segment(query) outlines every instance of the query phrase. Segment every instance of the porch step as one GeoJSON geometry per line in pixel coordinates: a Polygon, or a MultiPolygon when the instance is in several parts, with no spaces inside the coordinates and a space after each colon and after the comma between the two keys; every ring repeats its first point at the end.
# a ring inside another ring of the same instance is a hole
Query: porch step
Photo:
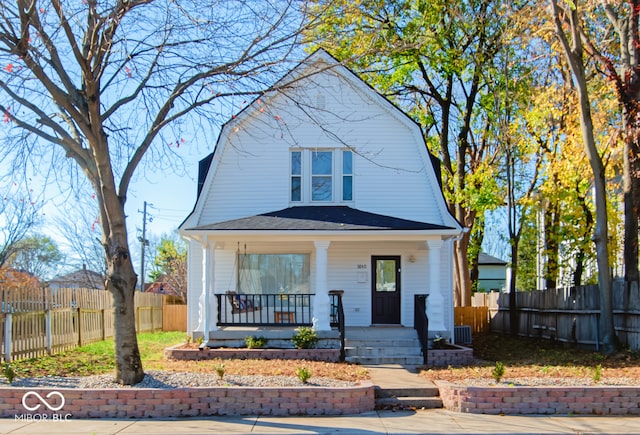
{"type": "Polygon", "coordinates": [[[424,361],[422,356],[394,356],[385,357],[369,356],[370,357],[362,356],[346,356],[345,360],[351,363],[363,365],[373,365],[398,364],[412,366],[422,366],[424,361]]]}
{"type": "Polygon", "coordinates": [[[347,331],[345,347],[346,361],[364,365],[397,364],[408,366],[418,366],[423,365],[424,360],[422,355],[420,343],[415,330],[411,328],[394,328],[372,327],[353,334],[351,330],[347,331]]]}

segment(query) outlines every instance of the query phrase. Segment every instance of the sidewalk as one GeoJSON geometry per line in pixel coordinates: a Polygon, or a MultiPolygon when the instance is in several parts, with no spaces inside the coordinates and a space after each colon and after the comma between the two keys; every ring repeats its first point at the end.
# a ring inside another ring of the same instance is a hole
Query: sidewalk
{"type": "Polygon", "coordinates": [[[165,435],[174,434],[324,434],[332,433],[351,434],[569,434],[640,434],[640,417],[560,416],[509,416],[479,415],[455,413],[444,410],[426,410],[397,412],[385,411],[372,412],[353,416],[317,417],[226,417],[204,418],[128,420],[93,419],[30,423],[8,419],[0,420],[0,434],[84,434],[88,435],[125,434],[165,435]]]}

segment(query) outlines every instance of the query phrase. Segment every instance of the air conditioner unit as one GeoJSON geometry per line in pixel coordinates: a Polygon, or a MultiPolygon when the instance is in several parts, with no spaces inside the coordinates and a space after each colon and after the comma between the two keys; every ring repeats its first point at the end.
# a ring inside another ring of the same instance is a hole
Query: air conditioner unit
{"type": "Polygon", "coordinates": [[[472,339],[471,326],[467,325],[460,326],[454,326],[454,338],[456,344],[462,344],[467,345],[472,343],[472,339]]]}

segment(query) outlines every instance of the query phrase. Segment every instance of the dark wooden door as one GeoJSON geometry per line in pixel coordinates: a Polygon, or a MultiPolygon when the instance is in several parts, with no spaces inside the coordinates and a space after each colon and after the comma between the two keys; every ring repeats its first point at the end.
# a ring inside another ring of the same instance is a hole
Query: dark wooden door
{"type": "Polygon", "coordinates": [[[400,277],[401,270],[399,256],[372,256],[372,324],[400,324],[400,302],[401,298],[400,277]]]}

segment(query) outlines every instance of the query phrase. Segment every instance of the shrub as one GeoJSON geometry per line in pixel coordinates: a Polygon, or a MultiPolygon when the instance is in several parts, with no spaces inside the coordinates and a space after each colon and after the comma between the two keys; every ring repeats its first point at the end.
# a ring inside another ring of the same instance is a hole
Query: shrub
{"type": "Polygon", "coordinates": [[[248,349],[256,349],[264,347],[266,345],[268,341],[269,340],[264,337],[249,336],[245,337],[245,343],[248,349]]]}
{"type": "Polygon", "coordinates": [[[222,380],[225,372],[225,368],[224,364],[219,364],[215,366],[215,370],[220,380],[222,380]]]}
{"type": "Polygon", "coordinates": [[[3,373],[8,383],[11,384],[15,378],[16,374],[14,370],[10,364],[6,363],[4,363],[2,369],[3,373]]]}
{"type": "Polygon", "coordinates": [[[602,366],[601,364],[597,364],[594,370],[593,376],[593,380],[595,383],[599,383],[601,381],[602,377],[602,366]]]}
{"type": "Polygon", "coordinates": [[[492,371],[492,375],[497,384],[498,383],[499,383],[502,378],[503,377],[505,372],[505,368],[504,364],[498,361],[497,361],[493,370],[492,371]]]}
{"type": "Polygon", "coordinates": [[[299,349],[307,349],[314,348],[318,341],[318,337],[316,331],[309,327],[300,327],[295,330],[297,332],[292,336],[292,341],[295,347],[299,349]]]}
{"type": "Polygon", "coordinates": [[[304,367],[299,367],[296,371],[296,375],[300,380],[303,384],[306,384],[311,377],[311,373],[310,370],[304,367]]]}

